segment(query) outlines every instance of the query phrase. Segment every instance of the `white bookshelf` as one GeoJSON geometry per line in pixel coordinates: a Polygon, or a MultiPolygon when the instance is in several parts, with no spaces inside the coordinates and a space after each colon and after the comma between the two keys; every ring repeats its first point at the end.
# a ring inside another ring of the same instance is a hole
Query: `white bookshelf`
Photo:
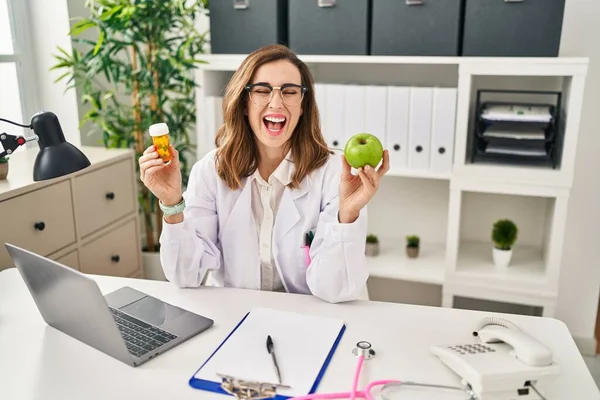
{"type": "MultiPolygon", "coordinates": [[[[457,88],[457,95],[452,168],[447,172],[391,167],[369,209],[369,230],[380,237],[381,255],[368,258],[371,277],[441,286],[443,295],[442,306],[451,307],[455,296],[517,304],[542,308],[544,316],[553,316],[562,261],[563,235],[576,155],[579,126],[588,62],[587,58],[508,58],[341,56],[299,55],[308,64],[317,83],[407,86],[448,87],[457,88]],[[476,93],[478,89],[554,90],[562,92],[561,117],[564,136],[560,161],[556,169],[471,162],[469,158],[476,93]],[[513,219],[519,227],[519,236],[510,266],[502,271],[493,265],[490,237],[493,221],[505,217],[513,219]],[[409,234],[419,234],[422,245],[418,259],[408,259],[405,254],[405,237],[409,234]]],[[[197,129],[198,157],[202,157],[211,147],[209,138],[214,134],[204,100],[208,96],[220,96],[229,79],[244,59],[244,55],[205,55],[203,64],[196,70],[197,94],[197,129]]]]}

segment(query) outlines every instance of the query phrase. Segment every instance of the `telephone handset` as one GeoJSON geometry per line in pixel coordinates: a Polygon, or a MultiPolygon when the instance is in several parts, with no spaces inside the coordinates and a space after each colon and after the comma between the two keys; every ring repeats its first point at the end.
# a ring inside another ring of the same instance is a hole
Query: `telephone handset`
{"type": "Polygon", "coordinates": [[[499,318],[484,318],[473,332],[474,340],[458,344],[441,345],[431,346],[431,350],[443,363],[457,374],[470,385],[478,400],[544,399],[541,393],[546,385],[555,380],[560,373],[560,368],[553,360],[552,351],[545,345],[521,330],[517,325],[505,319],[499,318]]]}

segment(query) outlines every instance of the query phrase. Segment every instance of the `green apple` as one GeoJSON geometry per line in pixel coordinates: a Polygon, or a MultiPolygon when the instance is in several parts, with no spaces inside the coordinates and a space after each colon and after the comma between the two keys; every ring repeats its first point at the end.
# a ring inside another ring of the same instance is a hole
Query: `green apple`
{"type": "Polygon", "coordinates": [[[344,151],[345,158],[349,165],[356,169],[369,165],[374,168],[379,164],[383,157],[384,149],[379,139],[374,135],[367,133],[358,133],[350,138],[346,144],[344,151]]]}

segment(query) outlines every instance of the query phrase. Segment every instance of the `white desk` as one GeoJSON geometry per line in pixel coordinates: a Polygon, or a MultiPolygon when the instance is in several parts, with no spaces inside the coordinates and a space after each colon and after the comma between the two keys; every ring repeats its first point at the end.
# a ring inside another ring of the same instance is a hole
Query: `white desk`
{"type": "MultiPolygon", "coordinates": [[[[164,282],[99,276],[95,277],[103,293],[128,285],[176,305],[215,319],[215,326],[139,367],[133,368],[69,337],[45,324],[17,270],[13,268],[0,273],[0,399],[20,400],[115,399],[225,399],[229,397],[190,388],[187,381],[247,311],[254,306],[268,307],[342,318],[347,322],[347,329],[318,391],[349,391],[356,360],[351,353],[356,341],[369,340],[377,352],[376,358],[365,362],[360,386],[374,379],[402,379],[457,385],[459,381],[429,350],[429,344],[462,342],[470,339],[471,329],[481,316],[490,314],[461,310],[363,301],[336,305],[326,303],[312,296],[218,288],[180,289],[168,282],[164,282]]],[[[509,315],[510,319],[543,341],[553,349],[556,360],[562,365],[563,373],[548,395],[548,400],[583,399],[587,400],[600,399],[600,393],[565,325],[557,320],[509,315]]]]}

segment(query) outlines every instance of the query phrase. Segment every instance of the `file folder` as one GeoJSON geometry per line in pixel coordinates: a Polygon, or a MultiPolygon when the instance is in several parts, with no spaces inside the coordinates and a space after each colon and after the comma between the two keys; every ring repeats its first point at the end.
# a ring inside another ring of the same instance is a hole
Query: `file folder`
{"type": "Polygon", "coordinates": [[[423,87],[411,87],[410,106],[409,135],[408,168],[418,170],[428,170],[430,166],[430,153],[432,113],[433,88],[423,87]]]}
{"type": "Polygon", "coordinates": [[[325,123],[326,113],[325,109],[326,101],[325,103],[326,89],[326,85],[322,83],[315,83],[314,86],[316,105],[319,113],[320,119],[320,124],[322,131],[325,137],[325,133],[324,131],[326,126],[325,123]]]}
{"type": "Polygon", "coordinates": [[[386,143],[386,127],[387,87],[383,86],[369,85],[365,87],[366,92],[365,94],[366,102],[364,127],[364,131],[372,134],[379,138],[383,145],[386,143]]]}
{"type": "Polygon", "coordinates": [[[410,87],[388,86],[387,113],[386,138],[387,148],[389,152],[390,166],[391,169],[403,169],[407,167],[408,151],[409,118],[410,100],[410,87]]]}
{"type": "Polygon", "coordinates": [[[265,308],[254,308],[244,316],[232,331],[200,367],[189,381],[190,386],[196,389],[224,394],[231,394],[223,387],[224,377],[233,377],[243,385],[247,383],[269,389],[275,388],[276,394],[274,398],[280,400],[310,394],[315,392],[345,331],[344,321],[336,319],[265,308]],[[270,335],[273,340],[278,365],[281,371],[282,385],[278,385],[276,371],[271,357],[266,348],[266,338],[270,335]]]}
{"type": "Polygon", "coordinates": [[[344,139],[344,128],[345,124],[344,117],[344,85],[340,84],[325,84],[325,93],[324,100],[325,104],[324,119],[324,135],[328,146],[332,148],[343,149],[346,142],[344,139]]]}
{"type": "Polygon", "coordinates": [[[344,148],[349,139],[356,134],[365,132],[365,112],[366,108],[365,103],[365,87],[362,85],[347,84],[345,88],[343,99],[344,99],[344,111],[345,115],[344,122],[344,136],[342,148],[344,148]]]}
{"type": "Polygon", "coordinates": [[[457,88],[434,88],[432,133],[431,138],[431,166],[430,170],[435,173],[449,173],[452,168],[454,139],[455,133],[455,121],[457,94],[457,88]]]}

